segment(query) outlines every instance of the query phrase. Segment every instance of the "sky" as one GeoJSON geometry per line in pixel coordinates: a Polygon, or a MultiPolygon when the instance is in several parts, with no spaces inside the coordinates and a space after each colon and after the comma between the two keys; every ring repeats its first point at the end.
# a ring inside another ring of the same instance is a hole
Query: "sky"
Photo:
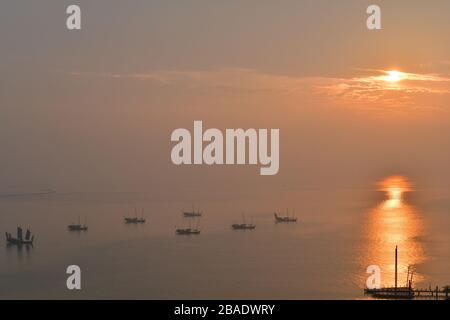
{"type": "Polygon", "coordinates": [[[0,3],[0,156],[1,193],[26,192],[50,189],[62,192],[99,191],[145,191],[165,199],[196,193],[213,195],[273,192],[305,188],[340,188],[369,187],[384,176],[403,174],[425,187],[449,186],[450,94],[450,1],[376,1],[382,11],[382,30],[370,31],[366,28],[366,9],[373,1],[348,0],[282,1],[128,1],[108,0],[86,1],[29,1],[19,0],[0,3]],[[202,120],[205,128],[280,128],[280,172],[274,176],[260,176],[258,166],[174,166],[170,160],[171,144],[170,135],[175,128],[192,128],[194,120],[202,120]],[[65,28],[66,6],[79,3],[82,11],[82,31],[69,31],[65,28]]]}

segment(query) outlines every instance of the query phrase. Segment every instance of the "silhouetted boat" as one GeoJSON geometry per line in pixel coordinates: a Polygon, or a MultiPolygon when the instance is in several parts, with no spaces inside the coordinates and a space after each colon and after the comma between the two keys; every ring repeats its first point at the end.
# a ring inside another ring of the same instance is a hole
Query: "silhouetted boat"
{"type": "Polygon", "coordinates": [[[232,224],[232,226],[231,226],[233,230],[254,230],[256,227],[256,225],[252,223],[246,223],[244,213],[243,216],[243,223],[236,224],[232,224]]]}
{"type": "Polygon", "coordinates": [[[285,216],[280,216],[276,213],[274,213],[275,221],[277,223],[292,223],[297,222],[297,218],[293,216],[291,218],[289,215],[289,211],[287,211],[287,215],[285,216]]]}
{"type": "Polygon", "coordinates": [[[415,290],[410,287],[390,287],[388,288],[384,287],[386,288],[374,289],[365,289],[365,294],[369,294],[375,298],[386,299],[413,299],[415,295],[415,290]]]}
{"type": "Polygon", "coordinates": [[[34,235],[32,236],[30,231],[28,228],[24,239],[23,236],[22,228],[18,227],[17,230],[17,238],[12,237],[11,233],[6,232],[6,239],[8,244],[13,245],[32,245],[34,240],[34,235]]]}
{"type": "Polygon", "coordinates": [[[142,213],[141,218],[138,218],[137,216],[137,212],[135,208],[135,217],[124,217],[125,223],[130,224],[134,224],[145,223],[146,221],[143,216],[143,210],[142,208],[142,213]]]}
{"type": "Polygon", "coordinates": [[[87,231],[88,229],[88,227],[85,222],[85,224],[81,224],[80,221],[80,217],[78,217],[78,223],[76,224],[72,224],[68,225],[68,230],[71,231],[87,231]]]}
{"type": "Polygon", "coordinates": [[[242,223],[244,224],[232,224],[232,229],[237,230],[252,230],[256,228],[256,225],[252,224],[248,224],[242,223]]]}
{"type": "Polygon", "coordinates": [[[176,229],[176,234],[181,235],[196,235],[200,234],[201,231],[199,229],[185,228],[186,229],[181,228],[180,229],[176,229]]]}
{"type": "Polygon", "coordinates": [[[183,216],[186,217],[201,217],[202,215],[203,214],[199,211],[195,211],[194,206],[192,210],[193,211],[187,211],[183,212],[183,216]]]}
{"type": "Polygon", "coordinates": [[[200,220],[197,220],[197,225],[196,227],[192,227],[191,224],[191,222],[189,222],[189,227],[185,228],[176,228],[176,234],[181,235],[196,235],[200,234],[201,231],[200,230],[198,227],[198,221],[200,220]]]}
{"type": "Polygon", "coordinates": [[[408,267],[408,271],[406,283],[406,286],[398,286],[398,280],[397,282],[398,276],[398,249],[396,245],[395,250],[395,280],[394,287],[369,288],[365,288],[364,291],[365,294],[369,294],[376,298],[393,299],[413,299],[415,295],[415,291],[413,288],[413,272],[410,273],[410,267],[408,267]]]}
{"type": "Polygon", "coordinates": [[[139,218],[135,217],[131,218],[130,217],[126,217],[124,218],[125,222],[125,223],[130,224],[134,223],[135,224],[140,223],[144,223],[147,221],[143,218],[139,218]]]}

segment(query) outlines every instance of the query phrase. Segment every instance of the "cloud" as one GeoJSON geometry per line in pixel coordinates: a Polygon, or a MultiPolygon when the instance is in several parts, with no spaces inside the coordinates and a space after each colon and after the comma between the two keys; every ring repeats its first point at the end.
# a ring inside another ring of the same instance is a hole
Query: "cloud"
{"type": "Polygon", "coordinates": [[[447,96],[450,92],[450,79],[436,74],[422,74],[380,70],[376,72],[378,74],[346,79],[331,79],[329,84],[320,87],[322,93],[332,98],[345,103],[357,103],[376,104],[382,107],[421,106],[419,105],[430,107],[434,100],[438,97],[447,96]],[[424,104],[425,99],[430,100],[424,104]]]}
{"type": "Polygon", "coordinates": [[[398,107],[406,106],[423,107],[438,107],[434,97],[444,97],[448,100],[450,92],[450,78],[436,74],[424,74],[378,70],[365,70],[366,75],[349,78],[325,77],[321,76],[311,77],[290,76],[261,72],[253,69],[237,68],[223,68],[214,70],[167,70],[138,73],[121,74],[117,73],[106,73],[72,72],[71,76],[82,76],[99,77],[113,79],[125,79],[137,81],[148,81],[155,84],[167,86],[181,86],[192,89],[203,88],[223,90],[233,90],[237,92],[264,92],[292,96],[296,96],[300,99],[310,96],[332,103],[343,106],[367,108],[398,107]]]}
{"type": "Polygon", "coordinates": [[[133,73],[125,74],[113,73],[71,72],[70,75],[75,76],[97,77],[115,79],[126,79],[144,81],[148,81],[163,85],[184,86],[192,88],[208,87],[209,88],[233,88],[237,90],[282,92],[287,93],[304,88],[308,83],[308,78],[295,77],[264,73],[259,72],[251,69],[237,68],[223,68],[225,69],[207,70],[171,70],[155,71],[144,73],[133,73]]]}

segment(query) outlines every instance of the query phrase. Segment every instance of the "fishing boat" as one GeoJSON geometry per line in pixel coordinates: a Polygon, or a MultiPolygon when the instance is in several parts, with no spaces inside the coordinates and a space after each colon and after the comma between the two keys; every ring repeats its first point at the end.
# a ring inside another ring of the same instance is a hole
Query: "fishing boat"
{"type": "Polygon", "coordinates": [[[202,215],[202,214],[199,210],[197,211],[196,212],[193,206],[192,211],[184,211],[183,214],[184,217],[191,217],[189,218],[196,217],[201,217],[202,215]]]}
{"type": "Polygon", "coordinates": [[[371,289],[366,289],[365,292],[366,294],[370,294],[372,297],[382,299],[413,299],[415,294],[414,290],[412,288],[408,287],[384,287],[386,288],[375,289],[369,290],[371,289]]]}
{"type": "Polygon", "coordinates": [[[176,230],[176,234],[181,235],[196,235],[200,234],[201,231],[199,229],[193,228],[195,229],[189,228],[179,228],[177,229],[176,230]]]}
{"type": "Polygon", "coordinates": [[[177,228],[176,226],[176,234],[179,235],[196,235],[200,234],[201,231],[198,226],[198,219],[196,227],[192,227],[191,224],[191,222],[189,222],[189,227],[183,228],[177,228]]]}
{"type": "Polygon", "coordinates": [[[232,224],[232,229],[237,230],[252,230],[256,228],[256,225],[252,224],[247,224],[243,223],[241,224],[232,224]]]}
{"type": "Polygon", "coordinates": [[[278,223],[293,223],[297,222],[297,218],[293,216],[289,216],[289,212],[287,209],[287,213],[286,216],[280,216],[276,213],[274,213],[275,222],[278,223]]]}
{"type": "Polygon", "coordinates": [[[141,218],[138,218],[137,216],[137,212],[135,208],[135,217],[125,217],[124,220],[126,224],[136,224],[145,223],[146,221],[146,219],[144,217],[144,211],[142,208],[142,213],[141,218]]]}
{"type": "Polygon", "coordinates": [[[11,245],[33,245],[34,238],[34,234],[32,237],[30,230],[28,228],[25,235],[25,238],[23,238],[23,232],[21,227],[17,227],[17,236],[15,239],[10,233],[6,232],[6,239],[8,244],[11,245]]]}
{"type": "Polygon", "coordinates": [[[252,223],[246,223],[245,219],[245,215],[243,213],[243,223],[233,224],[231,226],[233,230],[254,230],[256,227],[256,225],[252,223]]]}
{"type": "Polygon", "coordinates": [[[80,221],[80,217],[78,217],[78,223],[74,224],[75,223],[68,225],[68,230],[71,231],[87,231],[88,229],[88,227],[86,223],[85,224],[81,224],[80,221]]]}
{"type": "Polygon", "coordinates": [[[125,217],[124,219],[125,223],[129,224],[133,224],[144,223],[146,222],[146,219],[142,218],[134,217],[125,217]]]}
{"type": "Polygon", "coordinates": [[[369,294],[375,298],[386,299],[413,299],[415,295],[415,291],[413,287],[413,273],[408,265],[408,270],[406,282],[406,286],[398,286],[398,249],[396,245],[395,250],[395,280],[394,287],[369,288],[365,288],[364,291],[365,294],[369,294]]]}

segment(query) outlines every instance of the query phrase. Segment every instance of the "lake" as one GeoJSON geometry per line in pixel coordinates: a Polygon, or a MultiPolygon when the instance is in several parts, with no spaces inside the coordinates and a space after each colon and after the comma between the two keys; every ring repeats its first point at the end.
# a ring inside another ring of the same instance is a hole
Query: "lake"
{"type": "Polygon", "coordinates": [[[242,195],[207,197],[195,204],[204,214],[199,221],[182,217],[181,210],[191,210],[193,204],[181,197],[173,196],[179,200],[157,199],[146,193],[66,193],[7,195],[0,197],[0,224],[3,232],[16,233],[16,227],[30,228],[36,239],[33,247],[6,246],[5,238],[1,239],[0,260],[0,299],[28,298],[33,299],[312,299],[368,299],[363,293],[367,266],[377,264],[382,270],[381,281],[383,285],[394,285],[394,251],[397,244],[399,252],[399,285],[406,283],[408,265],[413,273],[415,287],[442,286],[450,283],[450,235],[448,231],[450,200],[450,189],[422,189],[408,185],[407,178],[385,178],[375,187],[348,189],[304,189],[254,195],[242,195]],[[82,269],[82,291],[69,291],[66,287],[66,267],[75,264],[82,269]],[[274,223],[273,211],[279,210],[285,215],[287,206],[298,219],[297,223],[274,223]],[[140,225],[124,224],[124,216],[133,216],[135,208],[143,208],[147,223],[140,225]],[[175,234],[175,227],[197,226],[202,230],[201,235],[183,236],[175,234]],[[90,226],[88,232],[68,232],[67,225],[77,221],[78,216],[90,226]],[[254,231],[232,230],[230,225],[244,220],[257,224],[254,231]]]}

